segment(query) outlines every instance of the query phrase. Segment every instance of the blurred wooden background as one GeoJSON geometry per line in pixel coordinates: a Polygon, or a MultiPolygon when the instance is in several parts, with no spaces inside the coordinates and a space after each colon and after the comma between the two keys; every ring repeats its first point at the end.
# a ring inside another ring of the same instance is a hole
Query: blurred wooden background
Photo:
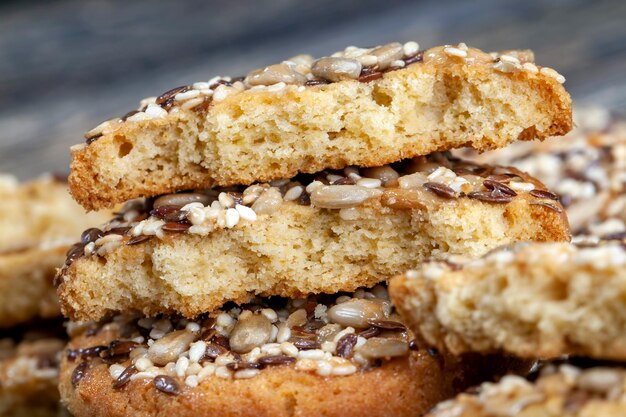
{"type": "Polygon", "coordinates": [[[179,0],[118,0],[98,1],[76,0],[32,1],[5,1],[0,3],[0,172],[12,172],[25,179],[46,171],[66,172],[69,159],[68,146],[82,141],[82,133],[103,120],[135,108],[140,98],[157,94],[175,86],[220,75],[241,75],[252,69],[301,52],[324,55],[350,44],[365,46],[396,40],[417,40],[422,47],[462,41],[486,50],[534,48],[539,63],[556,68],[568,78],[566,85],[579,105],[595,104],[605,106],[619,113],[626,113],[626,0],[487,1],[327,0],[308,1],[288,0],[179,0]]]}

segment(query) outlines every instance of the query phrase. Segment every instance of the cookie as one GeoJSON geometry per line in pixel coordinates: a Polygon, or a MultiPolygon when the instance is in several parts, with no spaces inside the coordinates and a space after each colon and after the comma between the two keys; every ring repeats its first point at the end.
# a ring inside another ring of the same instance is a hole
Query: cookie
{"type": "Polygon", "coordinates": [[[619,417],[626,415],[626,370],[618,367],[595,367],[583,369],[568,364],[557,367],[552,366],[545,370],[536,382],[530,382],[518,376],[505,376],[499,383],[483,383],[475,394],[461,394],[454,399],[439,404],[427,417],[538,417],[590,417],[594,416],[619,417]]]}
{"type": "MultiPolygon", "coordinates": [[[[58,381],[58,366],[61,353],[67,341],[55,336],[31,331],[24,335],[20,335],[18,339],[7,337],[0,339],[0,415],[15,417],[58,417],[65,414],[59,402],[58,381]]],[[[51,327],[62,327],[54,322],[51,327]]]]}
{"type": "Polygon", "coordinates": [[[232,416],[343,416],[348,415],[379,416],[383,415],[420,416],[439,401],[468,386],[492,376],[494,361],[481,358],[448,358],[410,343],[410,335],[393,311],[383,285],[369,290],[360,289],[357,293],[292,300],[278,298],[256,299],[244,306],[232,306],[192,320],[161,316],[157,319],[119,316],[74,336],[61,367],[60,395],[75,416],[186,416],[209,415],[232,416]]]}
{"type": "Polygon", "coordinates": [[[66,257],[67,245],[48,249],[32,249],[0,255],[0,328],[7,328],[41,318],[49,318],[61,316],[55,289],[53,285],[53,280],[59,267],[63,265],[66,257]]]}
{"type": "Polygon", "coordinates": [[[561,84],[565,79],[553,69],[534,65],[531,51],[512,51],[488,54],[465,45],[437,47],[422,52],[413,41],[403,45],[394,43],[373,49],[350,48],[316,61],[311,56],[301,55],[238,78],[222,77],[175,88],[155,97],[143,100],[140,109],[103,123],[86,134],[87,143],[73,147],[70,180],[71,191],[77,201],[91,211],[134,198],[154,196],[182,190],[255,183],[354,165],[373,167],[432,152],[467,146],[483,150],[505,146],[515,140],[528,140],[564,134],[571,129],[571,99],[561,84]]]}
{"type": "Polygon", "coordinates": [[[330,171],[252,186],[174,194],[130,204],[104,228],[88,230],[70,252],[66,265],[56,281],[64,313],[73,320],[97,320],[113,312],[138,311],[148,316],[164,312],[177,313],[190,317],[218,308],[226,301],[245,302],[254,294],[296,297],[310,293],[334,293],[374,285],[431,257],[439,258],[454,254],[479,256],[500,245],[529,240],[556,241],[569,239],[567,221],[555,196],[532,178],[516,170],[465,163],[444,154],[434,154],[394,165],[367,169],[348,168],[343,171],[330,171]]]}
{"type": "Polygon", "coordinates": [[[65,180],[49,175],[26,183],[20,184],[15,177],[8,175],[0,175],[0,241],[0,255],[13,251],[18,251],[38,247],[47,248],[62,245],[71,245],[84,229],[90,225],[97,225],[104,222],[111,212],[86,214],[84,209],[74,202],[68,192],[68,186],[65,180]]]}
{"type": "Polygon", "coordinates": [[[86,214],[83,208],[75,203],[67,191],[67,183],[52,176],[47,176],[20,185],[15,178],[10,176],[0,176],[0,328],[5,328],[37,319],[55,317],[60,315],[55,289],[52,284],[57,269],[63,265],[68,249],[86,227],[103,223],[111,216],[110,212],[105,212],[86,214]]]}
{"type": "Polygon", "coordinates": [[[502,351],[523,357],[553,357],[568,354],[604,359],[626,360],[626,250],[624,244],[613,243],[582,247],[565,243],[530,244],[497,250],[481,259],[465,262],[455,261],[426,263],[419,269],[392,280],[390,290],[394,302],[413,331],[429,344],[456,353],[471,351],[480,352],[502,351]]]}
{"type": "Polygon", "coordinates": [[[500,150],[485,153],[477,156],[467,152],[462,152],[466,156],[470,155],[479,163],[502,164],[511,165],[539,179],[558,195],[567,212],[573,235],[604,239],[618,239],[626,236],[626,122],[611,119],[609,114],[596,110],[581,110],[577,113],[578,127],[564,138],[552,138],[542,142],[519,142],[500,150]]]}

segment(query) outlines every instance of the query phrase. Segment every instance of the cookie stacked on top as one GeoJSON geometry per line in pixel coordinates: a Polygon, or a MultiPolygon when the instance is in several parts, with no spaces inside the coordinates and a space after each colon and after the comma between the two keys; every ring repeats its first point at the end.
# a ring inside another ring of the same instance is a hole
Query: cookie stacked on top
{"type": "Polygon", "coordinates": [[[415,42],[368,48],[350,48],[321,59],[300,55],[237,78],[221,77],[176,88],[142,102],[140,109],[102,124],[86,134],[87,143],[72,147],[71,192],[89,210],[132,199],[104,226],[87,230],[70,251],[56,282],[64,313],[76,323],[62,373],[61,394],[76,416],[166,415],[420,415],[441,400],[471,384],[494,376],[494,358],[441,355],[416,343],[387,296],[386,279],[428,260],[460,255],[477,257],[499,246],[522,241],[568,241],[568,222],[556,197],[537,180],[513,168],[475,164],[452,157],[446,150],[468,145],[480,150],[504,146],[512,142],[565,134],[571,127],[571,101],[554,69],[537,67],[529,50],[488,54],[463,44],[421,50],[415,42]]]}
{"type": "Polygon", "coordinates": [[[99,224],[110,217],[110,213],[86,213],[68,195],[66,182],[50,175],[20,185],[15,177],[0,174],[0,416],[58,416],[60,411],[58,388],[58,365],[66,340],[53,282],[57,268],[64,263],[65,253],[83,229],[92,224],[99,224]]]}

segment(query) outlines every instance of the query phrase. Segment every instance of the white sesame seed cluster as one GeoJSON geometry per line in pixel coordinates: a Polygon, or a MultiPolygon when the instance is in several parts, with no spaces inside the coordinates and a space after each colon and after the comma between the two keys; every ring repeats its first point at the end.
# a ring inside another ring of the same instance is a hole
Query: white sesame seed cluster
{"type": "MultiPolygon", "coordinates": [[[[109,365],[109,373],[114,381],[124,378],[130,381],[138,379],[152,379],[163,375],[183,381],[186,386],[193,388],[209,377],[245,379],[258,375],[267,367],[289,365],[296,370],[315,373],[321,376],[346,376],[378,364],[382,360],[388,360],[407,355],[409,351],[409,334],[390,303],[386,287],[379,285],[369,290],[361,289],[352,294],[329,296],[317,298],[286,300],[284,307],[273,308],[265,301],[260,299],[248,305],[216,311],[208,317],[192,321],[183,319],[151,318],[130,319],[123,316],[116,317],[111,323],[105,324],[101,331],[121,333],[120,328],[131,328],[130,336],[110,344],[111,355],[101,357],[115,357],[121,346],[131,344],[120,359],[109,365]]],[[[78,356],[91,350],[85,348],[78,356]]]]}
{"type": "Polygon", "coordinates": [[[406,161],[401,165],[366,168],[348,167],[343,170],[298,177],[292,180],[280,180],[243,187],[222,190],[216,189],[165,195],[157,198],[149,208],[137,201],[130,202],[115,219],[103,226],[99,234],[83,240],[83,256],[96,255],[103,256],[126,244],[132,245],[143,242],[149,237],[164,238],[168,232],[184,232],[194,235],[207,236],[215,230],[242,227],[257,220],[259,216],[270,215],[279,210],[282,204],[310,205],[316,208],[339,211],[340,218],[346,221],[354,221],[359,219],[358,208],[373,199],[378,199],[383,205],[402,208],[411,207],[411,200],[407,199],[406,192],[419,191],[419,199],[412,203],[419,208],[424,202],[467,197],[490,203],[507,204],[519,194],[532,194],[534,204],[543,204],[559,212],[553,195],[536,190],[534,185],[506,168],[481,166],[454,159],[445,154],[433,154],[429,156],[406,161]]]}
{"type": "MultiPolygon", "coordinates": [[[[566,415],[583,415],[578,413],[593,398],[596,405],[608,402],[615,404],[623,404],[626,399],[625,381],[626,373],[623,369],[599,366],[584,369],[568,364],[550,365],[543,369],[538,380],[533,383],[521,377],[512,375],[505,376],[497,383],[486,382],[481,385],[476,395],[463,394],[455,399],[441,403],[428,415],[435,417],[459,416],[471,410],[486,415],[514,416],[524,412],[529,407],[533,407],[537,414],[547,409],[552,414],[562,411],[566,415]]],[[[607,410],[612,409],[607,403],[607,410]]]]}

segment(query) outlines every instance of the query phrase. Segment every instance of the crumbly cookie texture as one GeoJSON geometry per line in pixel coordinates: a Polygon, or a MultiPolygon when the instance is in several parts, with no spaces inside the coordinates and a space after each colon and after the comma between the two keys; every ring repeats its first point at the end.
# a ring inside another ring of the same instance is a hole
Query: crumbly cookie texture
{"type": "Polygon", "coordinates": [[[65,180],[59,179],[52,176],[45,176],[30,182],[19,184],[16,178],[9,175],[0,175],[0,228],[2,232],[0,236],[0,254],[32,248],[48,248],[61,245],[70,246],[76,238],[87,227],[105,222],[110,215],[110,211],[103,213],[85,213],[84,209],[75,203],[68,192],[68,186],[65,180]]]}
{"type": "Polygon", "coordinates": [[[53,281],[58,268],[64,263],[67,245],[54,248],[46,249],[33,249],[0,255],[0,328],[6,328],[40,318],[50,318],[60,316],[60,311],[53,281]]]}
{"type": "Polygon", "coordinates": [[[626,237],[626,121],[614,119],[608,112],[597,108],[574,110],[574,118],[578,126],[564,138],[552,138],[542,142],[517,142],[506,148],[477,155],[470,150],[460,153],[482,163],[511,165],[539,179],[558,195],[567,212],[573,234],[588,239],[594,238],[605,239],[620,239],[626,237]]]}
{"type": "Polygon", "coordinates": [[[506,376],[497,383],[483,383],[475,394],[461,394],[454,399],[440,403],[427,417],[593,417],[597,416],[610,417],[620,417],[626,415],[626,371],[620,367],[608,367],[598,366],[584,369],[565,364],[558,367],[552,366],[544,370],[537,381],[531,382],[517,376],[506,376]]]}
{"type": "Polygon", "coordinates": [[[498,358],[462,358],[444,357],[433,350],[421,349],[410,341],[410,335],[393,310],[383,285],[367,290],[361,289],[355,293],[290,300],[277,298],[257,299],[245,305],[227,308],[189,320],[173,317],[149,318],[118,316],[107,322],[83,326],[75,331],[61,368],[61,396],[75,416],[125,416],[206,415],[241,416],[300,416],[389,415],[412,416],[421,415],[439,401],[478,381],[491,378],[495,373],[520,366],[498,358]]]}
{"type": "Polygon", "coordinates": [[[58,380],[59,373],[58,368],[61,353],[66,342],[56,338],[39,338],[32,340],[24,340],[18,343],[9,338],[0,339],[0,415],[15,417],[57,417],[64,415],[59,403],[58,380]]]}
{"type": "Polygon", "coordinates": [[[624,244],[612,243],[579,247],[568,243],[530,244],[497,250],[481,259],[465,262],[450,260],[446,263],[432,262],[391,281],[390,290],[393,301],[411,329],[422,339],[431,345],[457,353],[471,351],[482,352],[503,351],[524,357],[552,357],[569,354],[605,359],[626,360],[626,250],[624,244]]]}
{"type": "Polygon", "coordinates": [[[70,185],[72,194],[86,209],[97,209],[138,197],[158,195],[184,189],[206,188],[292,177],[300,172],[311,173],[327,169],[340,169],[349,165],[376,166],[437,151],[467,146],[482,150],[505,146],[515,140],[527,140],[565,134],[571,129],[571,99],[561,84],[565,79],[554,70],[534,65],[531,51],[513,51],[488,54],[465,45],[436,47],[425,51],[416,50],[414,42],[403,45],[395,43],[372,49],[352,48],[317,60],[303,55],[253,72],[242,78],[217,77],[209,81],[176,88],[142,102],[139,110],[103,123],[86,134],[87,143],[73,146],[70,185]]]}
{"type": "Polygon", "coordinates": [[[556,241],[570,239],[567,221],[555,196],[533,179],[517,170],[469,164],[444,154],[434,154],[390,166],[362,169],[353,167],[252,186],[168,195],[146,201],[131,203],[102,229],[89,229],[83,233],[83,240],[69,251],[66,265],[55,280],[64,314],[76,320],[97,320],[113,312],[138,311],[148,316],[164,312],[175,312],[190,318],[217,308],[227,301],[244,302],[255,295],[298,297],[304,294],[352,291],[361,286],[372,286],[431,257],[440,258],[453,254],[479,256],[500,245],[529,240],[556,241]]]}

